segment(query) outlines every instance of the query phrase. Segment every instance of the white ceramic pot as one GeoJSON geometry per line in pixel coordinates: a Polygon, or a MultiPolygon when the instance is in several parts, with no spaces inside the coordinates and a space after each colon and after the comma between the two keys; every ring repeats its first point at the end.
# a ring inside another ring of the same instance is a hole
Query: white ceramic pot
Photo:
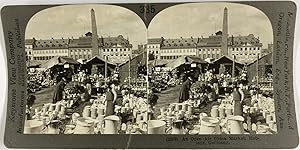
{"type": "Polygon", "coordinates": [[[174,122],[173,122],[171,134],[183,134],[183,130],[182,127],[183,120],[178,120],[174,122]]]}
{"type": "Polygon", "coordinates": [[[148,123],[148,134],[165,134],[166,123],[165,121],[157,120],[149,120],[148,123]]]}
{"type": "Polygon", "coordinates": [[[244,134],[244,130],[243,126],[242,122],[243,124],[244,118],[241,116],[230,116],[232,117],[228,117],[227,124],[227,130],[228,130],[230,134],[244,134]]]}
{"type": "Polygon", "coordinates": [[[43,122],[42,121],[32,120],[25,120],[24,129],[24,134],[40,134],[44,126],[43,122]]]}
{"type": "Polygon", "coordinates": [[[74,130],[74,134],[94,134],[94,121],[91,120],[83,117],[78,117],[80,118],[77,118],[76,126],[74,130]]]}
{"type": "Polygon", "coordinates": [[[118,128],[120,120],[121,119],[117,116],[113,115],[109,116],[108,116],[104,118],[104,130],[103,134],[118,134],[118,128]]]}
{"type": "Polygon", "coordinates": [[[218,134],[222,133],[220,132],[220,128],[219,123],[220,123],[218,119],[217,118],[209,117],[202,117],[201,120],[201,124],[199,134],[218,134]]]}

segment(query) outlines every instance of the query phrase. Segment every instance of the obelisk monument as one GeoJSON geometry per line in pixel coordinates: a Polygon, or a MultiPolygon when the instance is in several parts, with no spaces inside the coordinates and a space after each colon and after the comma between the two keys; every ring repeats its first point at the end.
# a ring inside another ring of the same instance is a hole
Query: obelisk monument
{"type": "Polygon", "coordinates": [[[95,56],[100,56],[99,53],[98,38],[97,30],[97,26],[96,22],[95,13],[94,9],[91,9],[91,16],[92,32],[92,53],[91,53],[93,58],[95,56]]]}
{"type": "Polygon", "coordinates": [[[222,36],[221,51],[221,56],[224,55],[226,55],[227,57],[228,53],[228,11],[226,7],[224,9],[223,21],[222,36]]]}

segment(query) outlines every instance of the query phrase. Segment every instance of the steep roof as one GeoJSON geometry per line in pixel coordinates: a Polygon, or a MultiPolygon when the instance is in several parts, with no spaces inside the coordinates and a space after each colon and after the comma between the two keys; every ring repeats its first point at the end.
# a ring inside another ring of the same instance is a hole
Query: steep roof
{"type": "Polygon", "coordinates": [[[128,40],[123,37],[122,35],[118,35],[117,37],[108,37],[102,38],[104,37],[99,38],[100,45],[104,48],[108,48],[116,46],[119,46],[128,48],[132,48],[132,44],[130,44],[128,40]]]}
{"type": "Polygon", "coordinates": [[[83,36],[85,37],[80,37],[77,39],[70,39],[70,42],[69,47],[72,48],[91,48],[92,46],[92,38],[88,36],[83,36]]]}
{"type": "Polygon", "coordinates": [[[25,45],[33,45],[35,41],[35,39],[25,39],[25,45]]]}
{"type": "MultiPolygon", "coordinates": [[[[108,48],[119,46],[121,47],[132,48],[132,44],[130,44],[128,40],[123,37],[124,36],[120,35],[116,37],[102,37],[98,38],[98,43],[99,47],[108,48]]],[[[72,39],[71,38],[69,47],[72,48],[87,48],[85,47],[91,48],[92,46],[92,38],[91,33],[87,33],[86,36],[79,37],[78,39],[72,39]]]]}
{"type": "Polygon", "coordinates": [[[48,40],[36,40],[35,43],[35,47],[32,49],[37,49],[41,50],[46,49],[64,49],[68,48],[69,40],[70,39],[52,39],[48,40]]]}
{"type": "Polygon", "coordinates": [[[164,39],[162,45],[161,44],[161,49],[165,49],[182,48],[196,48],[196,45],[198,41],[198,38],[180,38],[178,39],[164,39]]]}
{"type": "Polygon", "coordinates": [[[257,46],[262,46],[262,42],[261,44],[259,38],[254,37],[254,35],[252,34],[250,34],[246,36],[237,36],[229,37],[228,40],[229,45],[234,46],[232,47],[244,46],[242,45],[257,46]]]}
{"type": "Polygon", "coordinates": [[[151,38],[147,40],[148,42],[148,44],[161,44],[162,40],[162,38],[151,38]]]}
{"type": "Polygon", "coordinates": [[[209,38],[199,38],[199,40],[197,44],[198,47],[220,47],[221,45],[222,40],[222,36],[220,35],[213,35],[211,36],[207,37],[209,38]]]}

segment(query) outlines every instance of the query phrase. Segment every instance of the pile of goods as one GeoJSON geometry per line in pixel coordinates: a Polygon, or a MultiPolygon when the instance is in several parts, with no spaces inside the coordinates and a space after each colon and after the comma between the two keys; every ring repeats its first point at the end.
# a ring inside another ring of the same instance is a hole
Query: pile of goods
{"type": "Polygon", "coordinates": [[[28,92],[33,93],[47,87],[54,85],[54,81],[50,79],[49,70],[48,72],[42,71],[37,71],[37,70],[32,72],[28,72],[27,77],[27,82],[28,88],[27,86],[28,92]]]}
{"type": "Polygon", "coordinates": [[[177,77],[176,73],[168,71],[156,71],[151,75],[149,77],[150,81],[151,80],[150,84],[151,83],[150,87],[152,87],[152,88],[155,93],[159,93],[164,90],[165,90],[170,87],[173,87],[180,84],[181,82],[181,80],[177,78],[177,77]]]}
{"type": "Polygon", "coordinates": [[[251,100],[255,102],[251,107],[247,106],[243,106],[243,116],[234,116],[234,102],[232,101],[232,97],[228,96],[227,98],[220,100],[219,99],[220,103],[212,106],[209,113],[200,112],[200,114],[195,113],[198,108],[196,101],[188,101],[181,103],[173,103],[164,108],[160,108],[160,114],[157,118],[158,121],[163,121],[161,128],[163,128],[159,134],[253,134],[251,133],[260,134],[272,134],[277,132],[275,112],[274,105],[274,99],[260,96],[256,99],[251,100]]]}
{"type": "Polygon", "coordinates": [[[72,107],[73,104],[72,101],[60,101],[55,104],[49,103],[45,104],[40,108],[38,108],[34,109],[34,114],[33,112],[32,120],[26,120],[25,122],[25,126],[24,133],[37,133],[52,134],[56,134],[60,133],[59,124],[59,122],[68,119],[67,110],[67,109],[72,107]],[[32,126],[32,124],[37,124],[40,126],[36,127],[37,126],[32,126]]]}

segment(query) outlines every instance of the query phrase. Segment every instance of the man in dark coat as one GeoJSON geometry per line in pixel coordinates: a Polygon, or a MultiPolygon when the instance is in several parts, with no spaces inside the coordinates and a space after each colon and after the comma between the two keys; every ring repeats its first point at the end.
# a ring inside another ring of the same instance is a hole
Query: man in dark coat
{"type": "Polygon", "coordinates": [[[189,93],[192,82],[192,78],[190,77],[188,77],[186,81],[182,84],[182,86],[180,90],[179,97],[179,103],[181,103],[189,99],[189,93]]]}
{"type": "Polygon", "coordinates": [[[63,98],[63,93],[65,85],[66,79],[63,77],[58,83],[55,88],[54,93],[53,99],[53,103],[55,103],[62,100],[63,98]]]}

